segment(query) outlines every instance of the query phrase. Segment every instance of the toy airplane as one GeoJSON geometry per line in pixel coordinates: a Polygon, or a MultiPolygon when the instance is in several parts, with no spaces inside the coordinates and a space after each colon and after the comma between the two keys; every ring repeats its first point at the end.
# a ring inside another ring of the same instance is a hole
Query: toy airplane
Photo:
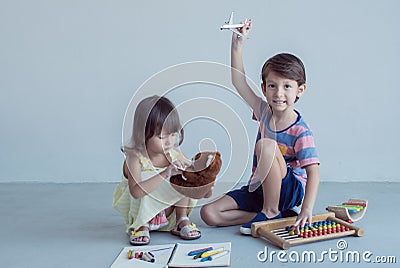
{"type": "Polygon", "coordinates": [[[240,37],[247,38],[242,34],[236,29],[244,27],[247,23],[248,20],[246,18],[245,23],[238,24],[234,24],[233,21],[233,16],[234,12],[231,12],[231,14],[228,21],[223,25],[222,25],[220,29],[223,30],[229,30],[235,33],[240,37]]]}

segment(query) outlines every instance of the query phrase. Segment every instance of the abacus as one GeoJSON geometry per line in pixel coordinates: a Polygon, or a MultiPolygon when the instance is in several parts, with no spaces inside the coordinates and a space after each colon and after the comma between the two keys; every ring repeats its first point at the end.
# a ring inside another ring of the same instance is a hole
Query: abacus
{"type": "Polygon", "coordinates": [[[298,233],[291,230],[291,226],[296,222],[296,217],[281,218],[281,219],[253,223],[251,227],[251,232],[253,237],[263,237],[265,238],[275,245],[283,249],[287,249],[291,247],[289,246],[336,238],[347,236],[362,236],[365,232],[360,228],[352,225],[340,219],[336,218],[334,212],[330,212],[319,214],[313,216],[313,223],[298,233]]]}

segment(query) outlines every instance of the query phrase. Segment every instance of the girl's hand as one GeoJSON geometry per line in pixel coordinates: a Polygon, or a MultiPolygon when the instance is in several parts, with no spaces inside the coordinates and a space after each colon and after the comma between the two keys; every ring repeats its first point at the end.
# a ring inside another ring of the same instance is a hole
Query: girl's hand
{"type": "Polygon", "coordinates": [[[209,191],[205,194],[203,198],[207,198],[211,197],[214,189],[215,182],[214,182],[209,191]]]}
{"type": "Polygon", "coordinates": [[[182,174],[182,171],[179,169],[173,164],[170,165],[166,168],[164,172],[165,172],[166,179],[167,178],[180,174],[182,174]]]}
{"type": "Polygon", "coordinates": [[[192,161],[187,158],[182,154],[184,153],[179,152],[179,154],[174,160],[172,163],[176,168],[180,170],[184,170],[188,167],[192,165],[192,161]]]}
{"type": "MultiPolygon", "coordinates": [[[[242,28],[237,28],[237,29],[240,33],[244,35],[244,37],[242,37],[235,33],[233,33],[232,38],[232,46],[236,47],[241,46],[242,46],[245,41],[247,36],[251,30],[252,22],[252,21],[253,20],[249,19],[242,28]]],[[[244,24],[243,20],[241,23],[242,24],[243,23],[244,24]]]]}

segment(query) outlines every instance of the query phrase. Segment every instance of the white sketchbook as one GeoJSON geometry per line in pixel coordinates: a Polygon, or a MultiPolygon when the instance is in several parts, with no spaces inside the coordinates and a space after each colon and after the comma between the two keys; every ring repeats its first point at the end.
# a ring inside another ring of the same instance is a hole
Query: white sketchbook
{"type": "Polygon", "coordinates": [[[147,246],[131,246],[123,248],[118,256],[110,268],[122,268],[141,267],[145,268],[148,267],[157,268],[180,267],[202,267],[225,266],[230,266],[231,242],[226,242],[222,243],[187,244],[178,243],[174,244],[157,245],[147,246]],[[216,258],[209,258],[206,260],[200,261],[203,259],[201,258],[194,259],[194,256],[189,256],[188,252],[210,247],[211,247],[215,250],[223,251],[223,253],[215,256],[220,256],[216,258]],[[154,262],[150,262],[134,258],[129,259],[128,254],[131,249],[133,255],[137,252],[151,252],[154,256],[154,262]]]}

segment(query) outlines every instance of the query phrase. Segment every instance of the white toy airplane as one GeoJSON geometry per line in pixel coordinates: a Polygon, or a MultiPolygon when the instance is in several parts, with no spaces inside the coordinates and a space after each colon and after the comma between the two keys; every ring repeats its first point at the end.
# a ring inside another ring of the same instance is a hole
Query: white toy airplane
{"type": "Polygon", "coordinates": [[[237,28],[241,28],[245,26],[246,25],[248,20],[246,18],[245,23],[237,24],[233,24],[233,16],[234,12],[231,12],[231,14],[229,20],[223,25],[222,25],[220,29],[223,30],[229,30],[235,33],[240,37],[246,38],[245,37],[245,36],[237,30],[237,28]]]}

